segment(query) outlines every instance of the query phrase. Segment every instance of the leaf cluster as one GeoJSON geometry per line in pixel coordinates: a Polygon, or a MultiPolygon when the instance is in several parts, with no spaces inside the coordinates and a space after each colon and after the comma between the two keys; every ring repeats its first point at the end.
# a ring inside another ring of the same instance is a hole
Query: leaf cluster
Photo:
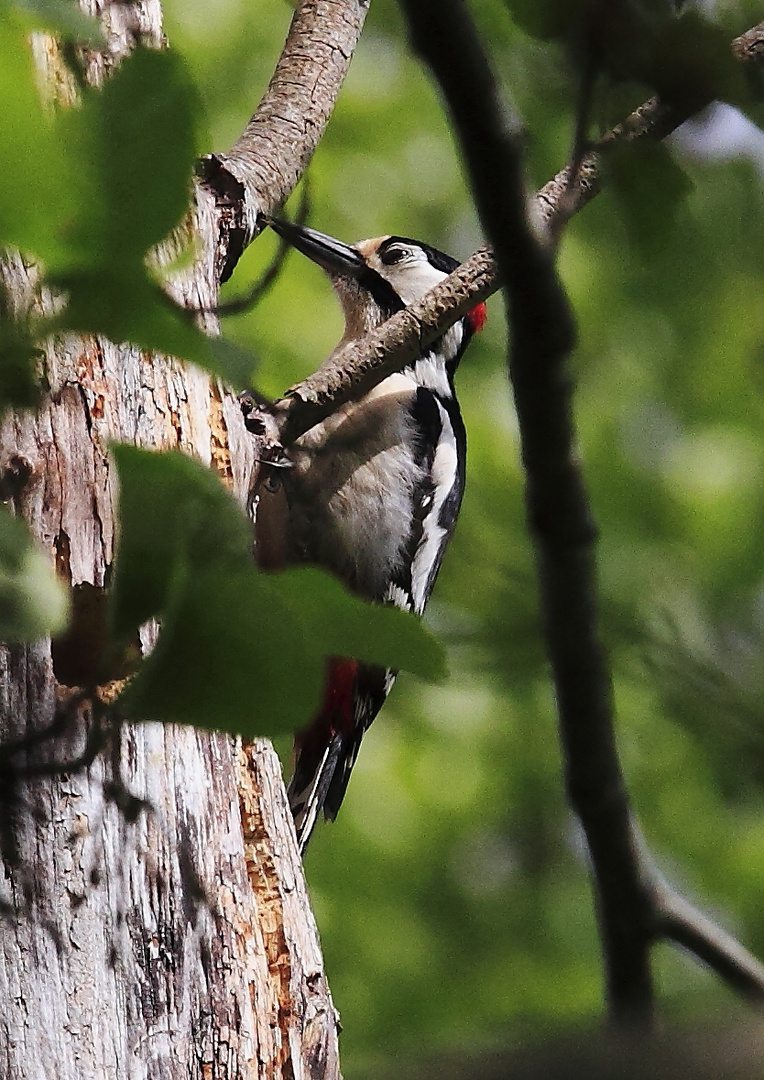
{"type": "Polygon", "coordinates": [[[350,595],[334,578],[308,567],[271,575],[257,571],[253,561],[250,526],[242,512],[211,471],[178,452],[158,454],[119,444],[113,448],[120,479],[120,538],[110,605],[110,634],[114,648],[129,646],[137,627],[155,617],[163,624],[157,645],[117,703],[120,711],[130,718],[182,722],[254,736],[293,731],[308,720],[320,702],[327,656],[349,656],[437,679],[444,675],[442,650],[416,619],[397,609],[374,607],[350,595]]]}
{"type": "Polygon", "coordinates": [[[188,215],[194,169],[199,150],[200,108],[195,86],[182,59],[174,52],[139,48],[124,61],[102,89],[80,86],[74,107],[47,106],[40,97],[29,38],[30,28],[45,25],[62,35],[98,43],[99,26],[69,3],[12,3],[6,0],[0,6],[0,47],[3,57],[0,84],[4,105],[0,119],[0,152],[8,166],[0,197],[0,247],[14,247],[40,264],[41,283],[65,300],[57,314],[21,323],[5,316],[0,346],[6,364],[0,383],[0,406],[27,406],[34,393],[37,343],[51,334],[66,331],[100,333],[114,340],[191,360],[241,389],[251,373],[252,359],[231,346],[208,338],[196,327],[191,316],[171,302],[146,257],[188,215]]]}

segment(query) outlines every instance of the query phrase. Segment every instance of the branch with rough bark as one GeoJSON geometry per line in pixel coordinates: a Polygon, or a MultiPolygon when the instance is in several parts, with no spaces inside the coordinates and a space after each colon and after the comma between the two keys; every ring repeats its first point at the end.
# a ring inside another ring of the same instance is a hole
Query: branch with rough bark
{"type": "Polygon", "coordinates": [[[201,166],[203,186],[213,193],[220,216],[217,253],[220,281],[229,278],[239,257],[258,232],[258,215],[280,208],[300,181],[326,129],[364,24],[370,0],[303,0],[296,10],[282,54],[264,96],[240,137],[227,153],[207,156],[201,166]]]}
{"type": "MultiPolygon", "coordinates": [[[[477,303],[481,302],[501,288],[499,268],[490,247],[477,250],[452,274],[418,302],[389,319],[383,326],[334,354],[331,362],[296,386],[272,408],[282,443],[289,444],[349,400],[359,398],[390,374],[405,367],[422,348],[435,340],[477,303]]],[[[534,208],[539,221],[554,234],[603,188],[603,158],[614,145],[646,138],[660,140],[678,128],[690,115],[688,111],[664,105],[655,97],[647,101],[601,139],[583,157],[572,180],[570,166],[563,169],[535,195],[534,208]]],[[[733,54],[745,65],[761,64],[764,59],[764,23],[759,24],[731,42],[733,54]]],[[[698,111],[711,102],[699,102],[698,111]]],[[[477,101],[475,117],[481,116],[477,101]]]]}
{"type": "MultiPolygon", "coordinates": [[[[436,78],[457,133],[480,217],[494,252],[505,295],[510,336],[509,368],[519,421],[529,523],[536,552],[545,638],[554,678],[568,797],[584,828],[592,864],[611,1015],[617,1022],[649,1026],[653,1016],[653,990],[649,950],[660,937],[676,941],[710,965],[728,984],[753,1000],[764,1001],[764,967],[734,939],[670,889],[654,868],[634,821],[616,745],[611,678],[599,631],[595,525],[577,449],[572,390],[567,361],[576,339],[569,304],[555,272],[551,241],[531,219],[516,124],[507,116],[481,43],[466,8],[457,0],[401,0],[414,46],[436,78]]],[[[656,102],[650,120],[642,119],[640,133],[664,134],[685,116],[670,119],[656,102]]],[[[592,184],[576,181],[580,205],[595,192],[592,184]]],[[[570,188],[563,182],[557,192],[568,213],[570,188]]],[[[758,30],[740,40],[760,41],[758,30]]],[[[610,140],[630,136],[613,133],[610,140]]]]}

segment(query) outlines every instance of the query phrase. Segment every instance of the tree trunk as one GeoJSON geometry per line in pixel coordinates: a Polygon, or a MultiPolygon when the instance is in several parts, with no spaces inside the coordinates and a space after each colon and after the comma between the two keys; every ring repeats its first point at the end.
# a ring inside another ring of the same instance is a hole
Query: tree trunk
{"type": "MultiPolygon", "coordinates": [[[[2,648],[0,698],[0,849],[5,869],[0,881],[0,994],[6,1004],[0,1016],[0,1076],[24,1080],[100,1078],[338,1077],[336,1024],[276,756],[265,742],[243,751],[231,738],[189,728],[105,723],[98,705],[115,691],[107,685],[88,698],[78,688],[90,681],[99,645],[103,595],[115,552],[115,478],[107,446],[115,440],[158,449],[177,447],[216,469],[240,499],[246,495],[254,462],[236,398],[197,369],[98,338],[66,337],[48,343],[44,362],[48,391],[37,412],[7,414],[0,428],[0,487],[17,513],[22,514],[73,589],[75,624],[61,642],[2,648]]],[[[140,37],[158,43],[161,37],[159,4],[105,5],[111,31],[109,55],[88,55],[87,76],[94,81],[140,37]]],[[[215,224],[210,194],[197,191],[197,221],[204,251],[177,291],[214,310],[217,298],[215,224]]],[[[11,256],[0,272],[21,310],[36,301],[34,269],[11,256]]],[[[142,649],[151,648],[155,627],[141,630],[142,649]]]]}

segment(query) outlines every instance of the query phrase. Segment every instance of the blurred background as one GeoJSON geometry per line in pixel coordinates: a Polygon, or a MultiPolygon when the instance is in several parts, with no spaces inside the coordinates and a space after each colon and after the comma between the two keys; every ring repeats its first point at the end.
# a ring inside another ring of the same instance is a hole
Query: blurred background
{"type": "MultiPolygon", "coordinates": [[[[764,138],[752,121],[718,106],[671,141],[679,197],[666,198],[661,176],[637,171],[630,199],[609,189],[569,225],[560,250],[560,267],[579,319],[580,343],[574,359],[581,449],[599,527],[603,630],[613,667],[620,747],[634,802],[659,863],[671,880],[764,958],[764,700],[764,138]]],[[[563,801],[553,699],[540,640],[532,557],[525,528],[515,415],[505,374],[505,328],[501,299],[491,300],[487,328],[467,353],[457,381],[469,436],[468,486],[462,515],[426,618],[447,644],[452,676],[440,687],[403,676],[367,737],[338,822],[317,830],[305,860],[332,991],[342,1017],[343,1072],[353,1080],[397,1057],[515,1044],[598,1019],[603,1004],[598,946],[582,838],[563,801]]],[[[482,242],[456,151],[431,82],[410,54],[394,0],[376,0],[330,127],[310,169],[312,225],[348,241],[390,232],[420,238],[463,259],[482,242]]],[[[167,34],[195,73],[207,118],[208,150],[224,151],[241,131],[270,77],[293,12],[287,3],[268,0],[165,0],[167,34]]],[[[526,131],[531,184],[539,187],[565,164],[572,141],[576,87],[561,50],[523,35],[500,0],[475,0],[471,5],[526,131]]],[[[342,334],[339,311],[321,271],[293,253],[277,285],[255,311],[226,320],[225,331],[257,356],[256,386],[274,396],[315,368],[342,334]]],[[[666,1018],[729,1021],[744,1009],[715,979],[674,950],[661,946],[656,957],[661,1008],[666,1018]]],[[[235,297],[264,269],[276,246],[267,234],[247,252],[224,295],[235,297]]],[[[646,96],[643,88],[624,85],[598,105],[603,125],[619,118],[646,96]]],[[[757,4],[734,3],[717,9],[730,39],[762,17],[757,4]]]]}

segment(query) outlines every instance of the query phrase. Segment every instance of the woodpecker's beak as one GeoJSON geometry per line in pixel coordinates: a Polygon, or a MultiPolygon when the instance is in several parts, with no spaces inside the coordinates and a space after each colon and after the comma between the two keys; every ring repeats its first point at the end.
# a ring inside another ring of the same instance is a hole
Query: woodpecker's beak
{"type": "Polygon", "coordinates": [[[283,220],[267,217],[266,221],[274,231],[297,250],[312,260],[330,274],[358,278],[366,268],[365,264],[361,256],[354,248],[318,231],[283,220]]]}

